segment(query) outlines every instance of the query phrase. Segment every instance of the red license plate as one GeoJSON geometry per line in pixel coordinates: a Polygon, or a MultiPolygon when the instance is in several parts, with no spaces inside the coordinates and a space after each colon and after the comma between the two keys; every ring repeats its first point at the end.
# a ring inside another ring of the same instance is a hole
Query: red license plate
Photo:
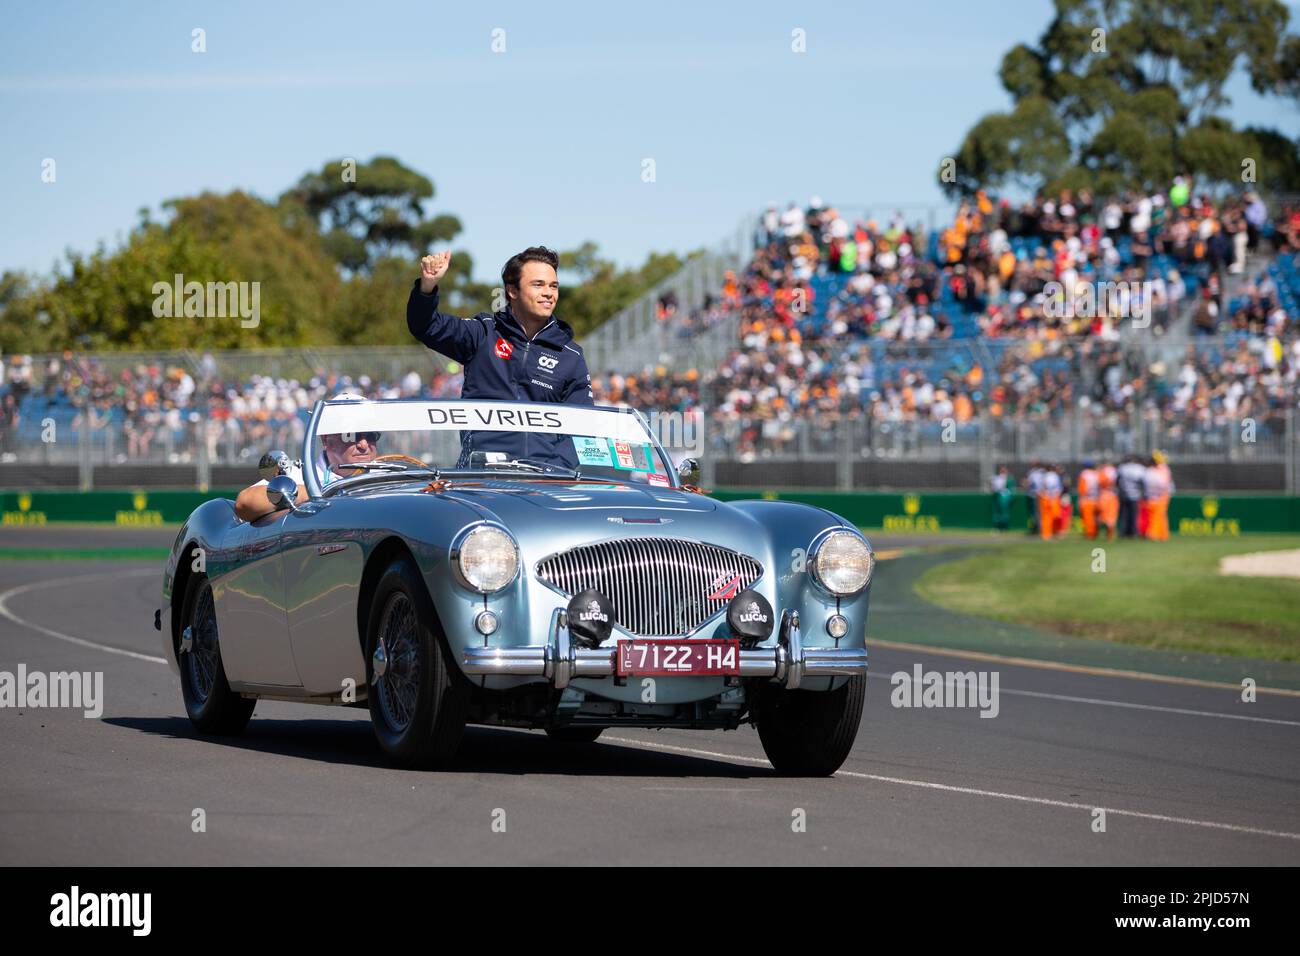
{"type": "Polygon", "coordinates": [[[684,641],[662,640],[626,640],[617,642],[616,668],[618,676],[734,675],[739,673],[739,641],[719,639],[684,641]]]}

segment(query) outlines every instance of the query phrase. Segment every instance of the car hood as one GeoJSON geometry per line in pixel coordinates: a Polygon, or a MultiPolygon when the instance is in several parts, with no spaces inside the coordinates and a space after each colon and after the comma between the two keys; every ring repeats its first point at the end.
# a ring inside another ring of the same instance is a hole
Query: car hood
{"type": "MultiPolygon", "coordinates": [[[[694,493],[663,487],[584,481],[531,480],[527,478],[450,478],[433,494],[424,485],[400,487],[382,485],[352,492],[358,498],[416,497],[431,505],[434,501],[456,502],[479,520],[496,520],[509,529],[524,550],[534,555],[555,552],[583,544],[620,537],[671,537],[712,543],[748,554],[765,564],[770,562],[770,530],[742,507],[694,493]]],[[[457,530],[442,516],[428,531],[436,537],[457,530]]]]}
{"type": "Polygon", "coordinates": [[[441,496],[457,500],[476,510],[485,518],[494,518],[533,541],[554,543],[596,540],[626,534],[695,538],[741,549],[747,544],[752,547],[766,536],[751,516],[729,505],[698,494],[667,488],[583,482],[493,480],[472,482],[454,482],[441,496]]]}
{"type": "Polygon", "coordinates": [[[452,480],[445,495],[473,506],[478,505],[495,512],[508,511],[522,516],[538,510],[554,512],[613,511],[633,515],[638,512],[669,513],[711,512],[717,510],[718,503],[701,495],[663,487],[630,485],[614,483],[507,480],[452,480]]]}

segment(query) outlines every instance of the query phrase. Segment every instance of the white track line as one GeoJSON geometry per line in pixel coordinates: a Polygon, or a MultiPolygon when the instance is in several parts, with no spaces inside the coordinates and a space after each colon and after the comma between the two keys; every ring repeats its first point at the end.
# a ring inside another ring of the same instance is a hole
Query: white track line
{"type": "MultiPolygon", "coordinates": [[[[1203,711],[1190,709],[1119,701],[1104,699],[1098,699],[1031,691],[999,688],[999,694],[1013,695],[1105,706],[1145,710],[1187,715],[1258,722],[1288,726],[1300,727],[1300,721],[1203,711]]],[[[878,672],[868,673],[868,677],[893,681],[893,675],[878,672]]],[[[904,674],[910,683],[913,675],[908,672],[897,672],[904,674]]]]}
{"type": "MultiPolygon", "coordinates": [[[[1300,833],[1295,833],[1105,807],[1087,804],[879,775],[840,769],[835,775],[857,779],[1062,808],[1089,811],[1104,809],[1106,813],[1119,816],[1300,841],[1300,833]]],[[[18,594],[69,582],[153,574],[153,570],[139,570],[132,572],[79,576],[38,582],[13,588],[0,595],[0,615],[18,624],[67,642],[154,663],[165,664],[165,659],[93,642],[60,633],[17,617],[7,608],[7,601],[18,594]]],[[[663,751],[717,758],[761,766],[771,766],[766,759],[617,737],[605,736],[604,741],[663,751]]],[[[1015,693],[1058,699],[1165,710],[1182,713],[1201,713],[1169,708],[1158,708],[1151,705],[1126,705],[1121,702],[1096,701],[1030,692],[1015,693]]],[[[1235,716],[1204,712],[1206,716],[1235,716]]]]}
{"type": "MultiPolygon", "coordinates": [[[[1015,801],[1053,807],[1089,811],[1102,809],[1108,814],[1119,816],[1294,840],[1300,840],[1300,833],[1277,831],[1253,827],[1106,807],[1095,805],[1015,794],[851,771],[841,769],[834,775],[853,778],[940,791],[1015,801]]],[[[626,744],[651,749],[717,758],[763,766],[771,766],[766,759],[649,742],[628,738],[602,736],[601,741],[626,744]]]]}
{"type": "MultiPolygon", "coordinates": [[[[0,615],[18,624],[67,642],[153,663],[166,664],[165,659],[103,644],[61,633],[21,618],[8,609],[7,600],[19,594],[72,582],[122,577],[141,576],[157,573],[151,570],[138,569],[127,572],[84,575],[31,583],[13,588],[0,594],[0,615]]],[[[1300,721],[1212,712],[1189,709],[1021,690],[999,688],[999,693],[1069,702],[1224,719],[1231,719],[1287,726],[1300,727],[1300,721]]],[[[892,680],[892,675],[872,671],[867,676],[874,679],[892,680]]]]}
{"type": "Polygon", "coordinates": [[[165,664],[165,658],[140,653],[65,634],[26,620],[13,613],[6,605],[9,599],[20,594],[64,584],[108,578],[137,577],[158,574],[154,569],[139,569],[132,571],[67,577],[36,582],[12,588],[0,594],[0,615],[15,623],[51,637],[73,644],[152,663],[165,664]]]}
{"type": "MultiPolygon", "coordinates": [[[[968,649],[957,649],[878,639],[868,636],[868,645],[921,654],[938,655],[1009,664],[1023,667],[1189,686],[1206,687],[1240,691],[1241,684],[1134,671],[1115,668],[1076,664],[984,652],[968,649]]],[[[1300,697],[1300,689],[1269,687],[1256,687],[1257,693],[1296,697],[1300,697]]]]}
{"type": "Polygon", "coordinates": [[[1004,693],[1105,706],[1149,710],[1178,714],[1249,721],[1296,727],[1300,727],[1300,721],[1211,712],[1180,708],[1098,699],[1087,698],[1019,690],[999,691],[1004,693]]]}

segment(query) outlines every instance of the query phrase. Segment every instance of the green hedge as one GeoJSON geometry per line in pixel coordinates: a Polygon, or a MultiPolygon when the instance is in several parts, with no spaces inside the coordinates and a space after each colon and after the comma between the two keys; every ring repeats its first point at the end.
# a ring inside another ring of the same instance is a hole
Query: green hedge
{"type": "MultiPolygon", "coordinates": [[[[713,496],[723,500],[759,498],[799,501],[825,508],[864,528],[895,532],[933,532],[951,530],[987,530],[992,528],[992,496],[987,494],[938,492],[903,494],[861,493],[778,493],[758,489],[717,491],[713,496]]],[[[1171,533],[1200,536],[1231,535],[1253,532],[1300,532],[1300,497],[1255,495],[1198,496],[1177,494],[1170,502],[1169,519],[1171,533]]],[[[1017,493],[1012,502],[1011,527],[1016,529],[1028,526],[1027,497],[1017,493]]]]}
{"type": "Polygon", "coordinates": [[[105,491],[77,492],[60,491],[0,492],[0,526],[39,525],[68,522],[95,522],[129,526],[159,526],[182,523],[202,502],[219,497],[235,498],[238,489],[206,491],[105,491]]]}
{"type": "MultiPolygon", "coordinates": [[[[932,492],[909,494],[856,493],[777,493],[759,489],[733,490],[712,493],[719,500],[761,498],[800,501],[823,507],[862,527],[893,532],[936,532],[950,530],[983,530],[992,528],[991,496],[983,494],[932,492]]],[[[201,503],[213,497],[234,497],[236,489],[207,492],[186,491],[0,492],[0,525],[15,526],[68,522],[100,522],[126,526],[158,526],[182,522],[201,503]]],[[[1192,496],[1176,495],[1170,505],[1170,532],[1189,535],[1233,535],[1252,532],[1300,532],[1300,497],[1256,495],[1192,496]]],[[[1012,509],[1012,528],[1024,528],[1028,517],[1024,495],[1015,496],[1012,509]]]]}

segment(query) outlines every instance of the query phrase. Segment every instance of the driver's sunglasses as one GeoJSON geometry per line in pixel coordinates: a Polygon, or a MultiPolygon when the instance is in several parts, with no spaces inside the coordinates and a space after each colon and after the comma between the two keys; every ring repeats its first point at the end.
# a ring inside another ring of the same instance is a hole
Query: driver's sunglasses
{"type": "Polygon", "coordinates": [[[380,437],[380,433],[376,432],[363,432],[352,434],[345,434],[342,436],[346,444],[355,444],[363,440],[367,441],[371,445],[376,445],[380,437]]]}

